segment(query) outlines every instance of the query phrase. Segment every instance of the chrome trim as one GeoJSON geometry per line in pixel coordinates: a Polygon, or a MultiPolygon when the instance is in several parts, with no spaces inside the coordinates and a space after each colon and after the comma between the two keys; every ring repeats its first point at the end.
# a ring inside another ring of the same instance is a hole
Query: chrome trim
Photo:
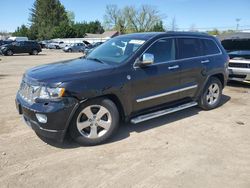
{"type": "Polygon", "coordinates": [[[168,114],[179,111],[185,109],[192,107],[197,105],[199,103],[192,101],[194,102],[191,102],[184,104],[181,105],[176,107],[170,108],[163,110],[147,114],[136,117],[132,119],[131,118],[131,123],[135,124],[151,119],[155,118],[168,114]]]}
{"type": "Polygon", "coordinates": [[[172,66],[168,67],[169,70],[178,69],[179,67],[179,65],[174,65],[176,66],[172,66]]]}
{"type": "MultiPolygon", "coordinates": [[[[178,59],[162,62],[157,63],[153,63],[153,64],[147,66],[152,66],[159,65],[167,63],[177,62],[185,60],[195,59],[198,58],[215,56],[222,55],[222,52],[220,48],[216,42],[214,40],[214,39],[204,37],[194,36],[172,36],[170,37],[163,37],[158,39],[148,46],[137,59],[140,59],[141,57],[152,45],[160,40],[166,39],[170,39],[173,38],[171,39],[184,38],[196,38],[201,39],[212,40],[216,45],[220,52],[221,53],[213,54],[205,55],[201,56],[197,56],[188,58],[178,59]]],[[[134,70],[135,69],[139,68],[141,67],[137,66],[136,65],[137,60],[136,60],[133,65],[134,70]]],[[[174,42],[176,46],[176,42],[174,40],[174,42]]]]}
{"type": "Polygon", "coordinates": [[[201,63],[204,64],[211,62],[208,60],[202,60],[201,63]]]}
{"type": "Polygon", "coordinates": [[[157,98],[165,96],[176,93],[184,91],[191,89],[197,88],[198,87],[197,83],[196,85],[189,86],[184,88],[179,89],[167,92],[155,95],[143,98],[138,99],[135,101],[139,103],[140,102],[141,102],[157,98]]]}

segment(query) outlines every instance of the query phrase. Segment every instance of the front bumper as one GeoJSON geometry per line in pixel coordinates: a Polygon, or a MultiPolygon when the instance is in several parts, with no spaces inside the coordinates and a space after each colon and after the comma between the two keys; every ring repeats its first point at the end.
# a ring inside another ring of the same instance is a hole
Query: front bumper
{"type": "Polygon", "coordinates": [[[250,82],[250,69],[248,68],[240,68],[230,67],[228,68],[229,72],[229,80],[233,80],[246,82],[250,82]]]}
{"type": "Polygon", "coordinates": [[[66,97],[59,101],[47,102],[49,101],[30,104],[25,101],[18,93],[16,99],[16,106],[18,111],[20,115],[22,115],[26,124],[32,128],[37,134],[47,138],[50,138],[61,142],[64,138],[66,132],[72,117],[79,104],[79,103],[75,98],[66,97]],[[42,123],[38,121],[36,114],[44,114],[47,118],[47,123],[42,123]]]}

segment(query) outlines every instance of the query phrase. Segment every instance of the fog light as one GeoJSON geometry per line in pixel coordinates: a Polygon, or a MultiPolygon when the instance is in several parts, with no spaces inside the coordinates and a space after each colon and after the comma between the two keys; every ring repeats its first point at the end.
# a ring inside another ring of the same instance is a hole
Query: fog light
{"type": "Polygon", "coordinates": [[[36,114],[36,116],[39,122],[42,123],[47,123],[47,116],[43,114],[36,114]]]}

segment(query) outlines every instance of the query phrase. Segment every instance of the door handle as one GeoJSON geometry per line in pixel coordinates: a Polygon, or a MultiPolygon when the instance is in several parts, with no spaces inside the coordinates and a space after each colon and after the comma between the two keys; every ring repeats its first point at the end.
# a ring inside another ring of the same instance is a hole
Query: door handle
{"type": "Polygon", "coordinates": [[[201,63],[203,64],[211,62],[208,60],[202,60],[201,63]]]}
{"type": "Polygon", "coordinates": [[[174,65],[176,66],[172,66],[168,67],[169,70],[178,69],[179,67],[179,65],[174,65]]]}

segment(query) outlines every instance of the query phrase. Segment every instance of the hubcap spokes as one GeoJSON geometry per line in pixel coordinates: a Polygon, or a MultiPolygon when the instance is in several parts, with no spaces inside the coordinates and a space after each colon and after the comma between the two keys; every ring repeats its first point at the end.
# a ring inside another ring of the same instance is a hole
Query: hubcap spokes
{"type": "Polygon", "coordinates": [[[77,121],[77,128],[80,134],[84,136],[85,137],[94,139],[102,136],[110,129],[111,123],[112,121],[110,113],[106,108],[100,105],[92,105],[85,108],[84,108],[78,116],[77,121]]]}
{"type": "Polygon", "coordinates": [[[216,103],[219,97],[219,88],[218,84],[214,83],[210,85],[207,92],[206,99],[208,103],[208,104],[212,105],[216,103]]]}

